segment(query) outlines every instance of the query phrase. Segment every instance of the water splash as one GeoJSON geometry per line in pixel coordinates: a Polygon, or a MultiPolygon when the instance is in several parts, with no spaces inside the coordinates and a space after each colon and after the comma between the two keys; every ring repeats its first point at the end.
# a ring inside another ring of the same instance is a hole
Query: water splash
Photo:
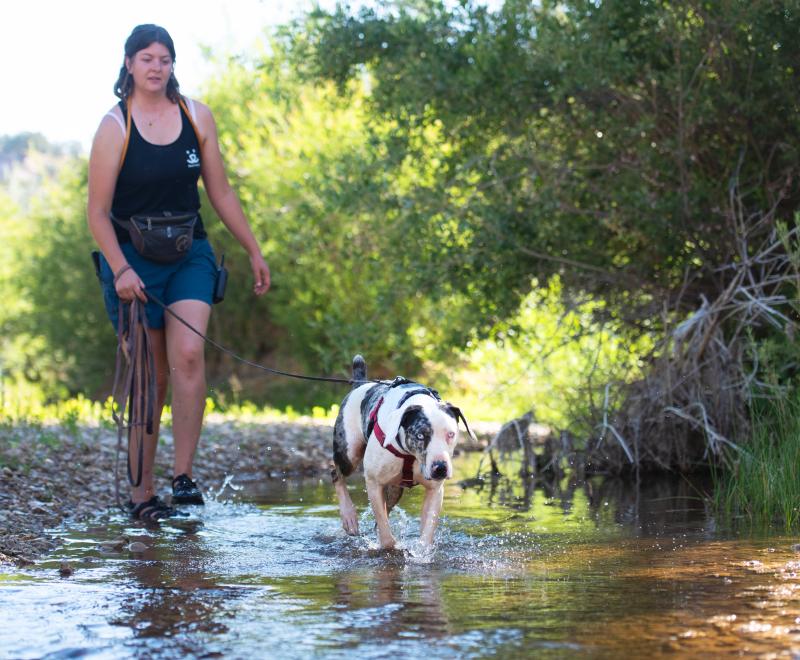
{"type": "Polygon", "coordinates": [[[235,475],[227,473],[219,489],[212,495],[213,499],[218,500],[225,490],[229,488],[234,491],[241,491],[243,487],[237,484],[234,484],[233,482],[235,475]]]}

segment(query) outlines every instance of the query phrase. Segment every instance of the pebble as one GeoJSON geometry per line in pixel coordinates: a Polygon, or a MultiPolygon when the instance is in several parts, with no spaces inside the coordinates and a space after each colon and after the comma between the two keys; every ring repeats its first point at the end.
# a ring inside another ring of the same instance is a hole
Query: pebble
{"type": "Polygon", "coordinates": [[[59,574],[63,577],[68,577],[72,575],[74,571],[72,567],[69,562],[63,561],[60,565],[59,570],[59,574]]]}
{"type": "Polygon", "coordinates": [[[129,551],[137,553],[143,552],[147,550],[148,546],[142,542],[134,541],[129,544],[128,549],[129,551]]]}
{"type": "Polygon", "coordinates": [[[44,503],[36,501],[32,501],[29,503],[30,511],[33,513],[39,515],[47,514],[50,512],[44,507],[46,506],[44,503]]]}
{"type": "Polygon", "coordinates": [[[125,546],[128,541],[128,539],[124,537],[122,537],[115,539],[101,542],[99,545],[100,550],[106,552],[121,552],[125,546]]]}

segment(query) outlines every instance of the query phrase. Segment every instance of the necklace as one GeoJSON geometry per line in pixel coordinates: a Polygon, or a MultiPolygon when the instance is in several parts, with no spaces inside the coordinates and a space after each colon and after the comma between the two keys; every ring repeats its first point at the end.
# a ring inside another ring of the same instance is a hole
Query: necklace
{"type": "Polygon", "coordinates": [[[148,127],[152,127],[155,124],[162,118],[163,111],[156,111],[155,113],[151,113],[149,117],[140,109],[140,113],[143,115],[142,118],[146,123],[148,127]]]}

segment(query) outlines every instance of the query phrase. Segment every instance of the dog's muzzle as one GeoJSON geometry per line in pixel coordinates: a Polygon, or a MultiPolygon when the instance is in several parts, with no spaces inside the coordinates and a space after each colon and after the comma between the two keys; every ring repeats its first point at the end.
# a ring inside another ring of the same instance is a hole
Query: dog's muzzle
{"type": "Polygon", "coordinates": [[[432,480],[443,480],[447,477],[448,473],[448,469],[446,461],[437,461],[431,464],[430,475],[432,480]]]}

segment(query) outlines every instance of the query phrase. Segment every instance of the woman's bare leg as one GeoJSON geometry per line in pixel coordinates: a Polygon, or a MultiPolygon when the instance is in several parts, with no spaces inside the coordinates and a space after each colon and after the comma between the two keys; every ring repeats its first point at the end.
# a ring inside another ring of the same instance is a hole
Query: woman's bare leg
{"type": "MultiPolygon", "coordinates": [[[[174,447],[175,451],[173,476],[185,474],[192,478],[192,465],[201,432],[205,405],[206,387],[203,339],[189,329],[178,320],[166,314],[166,348],[172,392],[172,410],[174,447]]],[[[205,334],[211,309],[208,304],[197,300],[182,300],[169,305],[171,309],[199,332],[205,334]]]]}

